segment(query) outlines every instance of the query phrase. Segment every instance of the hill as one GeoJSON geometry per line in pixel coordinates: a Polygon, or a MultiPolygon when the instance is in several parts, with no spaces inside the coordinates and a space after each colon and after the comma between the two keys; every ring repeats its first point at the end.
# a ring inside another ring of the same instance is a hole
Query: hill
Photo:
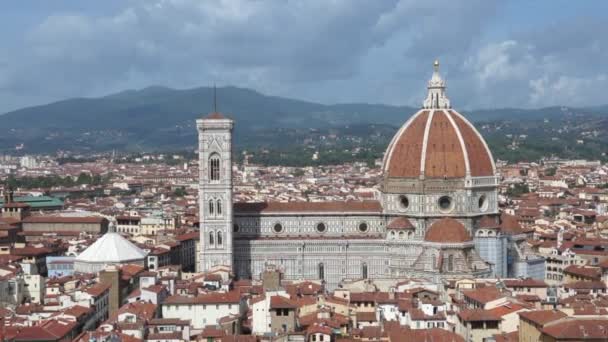
{"type": "MultiPolygon", "coordinates": [[[[0,152],[14,152],[15,146],[23,144],[23,153],[35,153],[65,150],[82,152],[116,150],[130,152],[158,150],[181,150],[194,148],[196,141],[195,119],[205,115],[213,109],[213,88],[207,87],[179,90],[155,86],[137,90],[130,90],[97,98],[74,98],[39,106],[25,108],[0,115],[0,152]]],[[[311,129],[318,129],[317,133],[346,134],[339,147],[349,148],[356,140],[363,144],[373,136],[373,142],[380,147],[387,142],[398,127],[416,112],[417,108],[361,103],[328,105],[280,97],[264,95],[253,90],[234,87],[224,87],[217,90],[218,110],[235,119],[235,145],[239,148],[284,148],[290,145],[310,144],[311,129]]],[[[507,135],[534,135],[533,140],[542,137],[549,138],[553,134],[566,135],[552,132],[563,125],[569,125],[568,139],[575,139],[590,127],[583,122],[593,122],[594,128],[602,130],[608,126],[602,114],[608,111],[608,106],[577,109],[563,107],[552,107],[536,109],[500,109],[476,110],[464,113],[468,118],[486,129],[483,133],[492,141],[499,141],[498,149],[512,155],[516,150],[505,148],[512,140],[507,135]]],[[[311,148],[316,148],[313,140],[311,148]]]]}

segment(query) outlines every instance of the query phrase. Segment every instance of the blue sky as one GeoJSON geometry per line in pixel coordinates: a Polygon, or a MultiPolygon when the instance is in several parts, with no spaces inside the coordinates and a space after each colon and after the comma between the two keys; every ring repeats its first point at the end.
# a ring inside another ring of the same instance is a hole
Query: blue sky
{"type": "Polygon", "coordinates": [[[22,0],[4,3],[0,17],[0,112],[72,97],[96,96],[154,85],[184,88],[216,84],[249,87],[264,93],[328,103],[359,102],[384,103],[417,106],[421,103],[433,60],[439,57],[452,103],[456,108],[538,107],[553,105],[589,106],[608,103],[605,93],[608,88],[608,1],[524,0],[503,1],[481,0],[301,0],[208,0],[174,0],[34,1],[22,0]]]}

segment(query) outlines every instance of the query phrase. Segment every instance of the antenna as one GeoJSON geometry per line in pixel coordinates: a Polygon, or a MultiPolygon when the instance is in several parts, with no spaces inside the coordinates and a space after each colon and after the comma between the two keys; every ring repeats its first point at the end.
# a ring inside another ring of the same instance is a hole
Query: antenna
{"type": "Polygon", "coordinates": [[[213,112],[216,113],[217,113],[217,90],[215,82],[214,84],[213,101],[213,112]]]}

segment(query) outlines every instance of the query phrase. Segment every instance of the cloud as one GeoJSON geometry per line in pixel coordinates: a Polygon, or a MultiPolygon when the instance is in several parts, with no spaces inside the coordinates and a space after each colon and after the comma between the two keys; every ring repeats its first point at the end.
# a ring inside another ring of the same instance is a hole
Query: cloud
{"type": "Polygon", "coordinates": [[[603,26],[588,19],[584,20],[569,21],[569,25],[555,25],[535,31],[517,34],[513,39],[490,43],[480,47],[477,52],[465,61],[463,68],[471,73],[471,80],[478,98],[486,100],[477,103],[487,106],[530,106],[534,107],[555,105],[590,106],[606,103],[602,90],[608,86],[607,81],[608,67],[601,61],[608,57],[608,38],[597,30],[603,26]]]}
{"type": "Polygon", "coordinates": [[[22,30],[23,34],[5,47],[6,54],[0,57],[0,112],[12,108],[75,96],[93,96],[156,84],[182,88],[213,84],[249,87],[271,94],[328,102],[380,102],[418,105],[422,98],[431,63],[437,57],[442,61],[442,71],[450,84],[449,94],[455,104],[468,107],[535,106],[559,103],[578,104],[594,100],[594,86],[605,84],[604,71],[594,74],[598,67],[577,61],[591,56],[605,59],[606,34],[595,33],[584,23],[558,27],[541,27],[499,38],[489,33],[503,7],[503,1],[473,0],[464,3],[448,0],[383,0],[377,1],[355,0],[261,1],[239,0],[202,1],[194,0],[131,0],[117,3],[117,9],[104,11],[55,9],[22,30]]]}

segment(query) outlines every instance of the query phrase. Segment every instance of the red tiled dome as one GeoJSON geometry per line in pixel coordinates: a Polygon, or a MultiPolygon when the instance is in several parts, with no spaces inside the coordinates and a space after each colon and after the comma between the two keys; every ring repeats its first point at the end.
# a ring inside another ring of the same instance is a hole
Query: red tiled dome
{"type": "Polygon", "coordinates": [[[427,230],[424,239],[426,242],[447,243],[459,243],[468,242],[472,240],[470,235],[464,225],[455,219],[451,218],[443,218],[433,223],[427,230]]]}
{"type": "Polygon", "coordinates": [[[478,228],[497,228],[499,227],[499,223],[497,219],[498,218],[497,216],[489,215],[484,215],[478,222],[478,228]]]}
{"type": "Polygon", "coordinates": [[[397,229],[395,230],[404,229],[413,229],[414,227],[410,221],[405,217],[401,216],[391,220],[387,226],[387,229],[397,229]]]}
{"type": "Polygon", "coordinates": [[[418,178],[421,174],[428,178],[463,178],[468,174],[473,177],[482,176],[491,176],[495,174],[491,153],[485,142],[473,125],[457,112],[451,109],[425,109],[418,112],[402,126],[389,145],[384,160],[383,171],[386,177],[409,178],[418,178]]]}

